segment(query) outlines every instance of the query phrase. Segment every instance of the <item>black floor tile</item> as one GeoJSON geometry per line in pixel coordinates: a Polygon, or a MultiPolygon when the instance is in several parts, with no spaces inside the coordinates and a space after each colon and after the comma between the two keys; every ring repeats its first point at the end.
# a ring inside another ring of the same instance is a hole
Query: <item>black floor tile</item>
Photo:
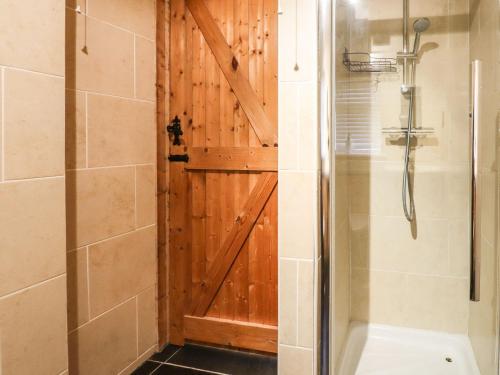
{"type": "Polygon", "coordinates": [[[151,361],[166,362],[176,351],[180,349],[180,347],[175,345],[167,345],[162,351],[153,355],[150,359],[151,361]]]}
{"type": "Polygon", "coordinates": [[[174,365],[163,364],[152,374],[155,375],[212,375],[211,373],[197,370],[188,368],[173,366],[174,365]]]}
{"type": "Polygon", "coordinates": [[[276,357],[242,352],[230,350],[213,348],[195,345],[186,345],[173,356],[168,362],[174,364],[233,375],[277,375],[277,362],[276,357]]]}
{"type": "Polygon", "coordinates": [[[131,374],[134,375],[149,375],[162,364],[155,362],[146,361],[138,368],[131,374]]]}

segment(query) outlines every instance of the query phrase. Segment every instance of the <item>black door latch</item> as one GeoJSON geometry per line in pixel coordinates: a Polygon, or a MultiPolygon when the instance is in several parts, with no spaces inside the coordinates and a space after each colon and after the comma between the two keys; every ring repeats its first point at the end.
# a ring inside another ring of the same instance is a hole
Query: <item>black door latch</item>
{"type": "Polygon", "coordinates": [[[183,162],[187,163],[189,162],[189,158],[188,154],[176,155],[172,155],[172,154],[168,156],[168,160],[172,162],[183,162]]]}
{"type": "Polygon", "coordinates": [[[173,135],[174,136],[173,145],[181,145],[181,143],[180,136],[184,134],[181,128],[181,122],[177,115],[175,117],[170,124],[166,128],[168,133],[173,135]]]}

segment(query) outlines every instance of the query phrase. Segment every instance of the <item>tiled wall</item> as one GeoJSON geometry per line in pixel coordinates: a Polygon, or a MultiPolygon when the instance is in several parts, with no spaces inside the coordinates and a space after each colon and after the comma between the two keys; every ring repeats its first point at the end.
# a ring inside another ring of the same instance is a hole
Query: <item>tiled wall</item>
{"type": "MultiPolygon", "coordinates": [[[[466,333],[468,324],[469,248],[467,244],[469,185],[468,106],[469,84],[468,2],[464,0],[424,0],[411,3],[411,17],[429,17],[432,23],[430,29],[422,35],[422,54],[417,67],[416,125],[435,130],[433,135],[414,141],[412,176],[417,220],[412,226],[404,219],[401,196],[404,142],[382,134],[382,128],[405,126],[408,102],[400,95],[401,73],[352,73],[346,81],[337,80],[337,152],[349,158],[349,191],[351,268],[351,319],[355,320],[453,332],[466,333]]],[[[402,2],[398,0],[369,1],[361,0],[351,4],[349,48],[351,52],[370,52],[382,57],[394,57],[402,47],[402,2]]]]}
{"type": "Polygon", "coordinates": [[[279,331],[279,375],[309,375],[314,373],[315,313],[315,287],[317,256],[316,242],[317,182],[317,46],[317,12],[316,1],[304,0],[280,0],[279,31],[279,210],[279,331]]]}
{"type": "Polygon", "coordinates": [[[4,375],[31,373],[53,375],[67,373],[65,229],[64,122],[64,0],[30,1],[7,0],[0,2],[0,235],[0,373],[4,375]]]}
{"type": "Polygon", "coordinates": [[[498,33],[499,27],[498,21],[499,9],[498,2],[492,0],[470,1],[471,60],[480,59],[482,63],[482,82],[479,133],[480,160],[479,189],[480,208],[479,212],[480,230],[481,274],[480,284],[481,302],[470,302],[469,333],[479,367],[483,375],[497,374],[498,349],[498,255],[497,248],[498,226],[498,190],[499,182],[497,178],[497,142],[500,111],[500,73],[499,66],[500,62],[498,33]]]}
{"type": "Polygon", "coordinates": [[[147,358],[157,347],[156,283],[157,279],[156,254],[156,215],[155,48],[155,0],[79,0],[67,1],[66,16],[66,133],[67,219],[69,367],[71,374],[129,374],[141,360],[147,358]]]}

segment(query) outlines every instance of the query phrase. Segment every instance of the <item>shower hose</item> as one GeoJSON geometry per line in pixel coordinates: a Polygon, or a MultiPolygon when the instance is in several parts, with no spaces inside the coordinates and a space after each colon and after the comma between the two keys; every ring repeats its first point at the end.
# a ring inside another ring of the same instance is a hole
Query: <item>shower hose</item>
{"type": "Polygon", "coordinates": [[[404,163],[403,181],[402,190],[402,195],[403,207],[405,215],[407,220],[411,222],[414,218],[414,205],[409,176],[409,163],[410,151],[411,133],[413,120],[414,92],[415,88],[412,87],[409,93],[410,97],[408,113],[408,121],[406,133],[406,143],[404,163]]]}

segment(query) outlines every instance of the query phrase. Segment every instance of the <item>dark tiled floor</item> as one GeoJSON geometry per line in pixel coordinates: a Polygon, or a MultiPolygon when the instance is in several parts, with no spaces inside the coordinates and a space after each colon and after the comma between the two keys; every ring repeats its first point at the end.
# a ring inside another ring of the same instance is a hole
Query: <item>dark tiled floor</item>
{"type": "Polygon", "coordinates": [[[277,375],[277,362],[276,357],[230,350],[194,345],[187,345],[181,348],[173,345],[169,345],[161,352],[154,355],[132,374],[137,375],[207,375],[212,374],[235,375],[277,375]]]}

